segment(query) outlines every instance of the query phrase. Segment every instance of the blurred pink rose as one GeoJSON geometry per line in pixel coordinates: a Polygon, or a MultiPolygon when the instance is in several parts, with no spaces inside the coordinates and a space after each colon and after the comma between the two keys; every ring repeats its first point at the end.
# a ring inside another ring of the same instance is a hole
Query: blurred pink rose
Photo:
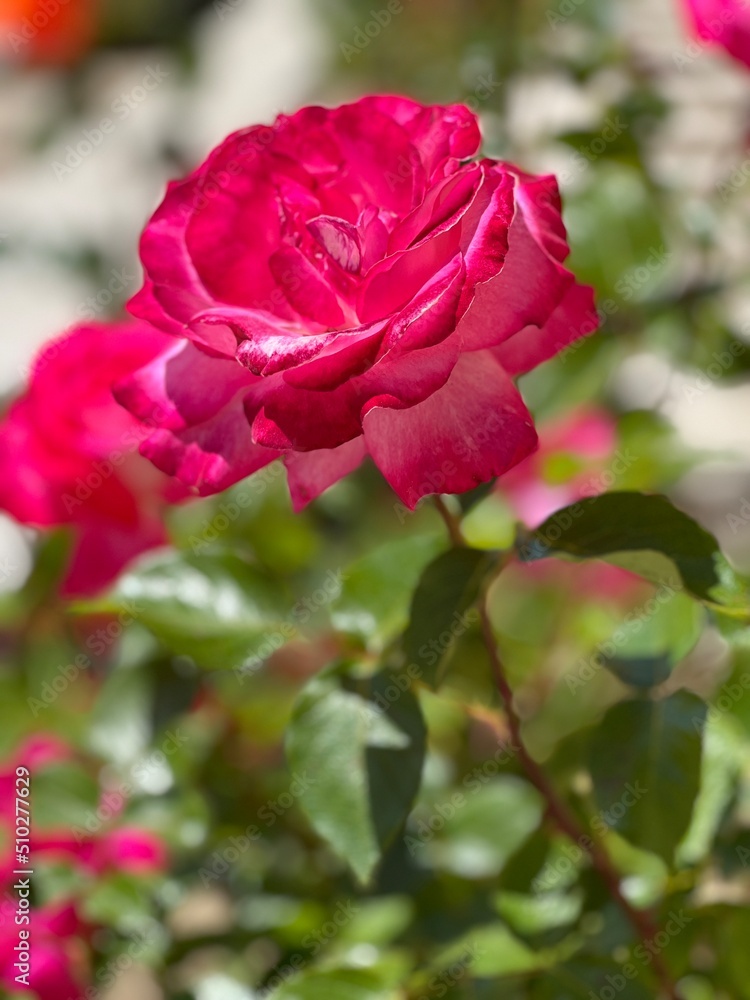
{"type": "MultiPolygon", "coordinates": [[[[538,450],[503,477],[499,487],[519,520],[529,527],[537,527],[558,509],[609,490],[634,459],[626,449],[618,449],[617,426],[611,414],[602,408],[580,407],[566,416],[540,426],[538,450]]],[[[625,603],[645,587],[639,578],[624,569],[598,561],[587,561],[578,565],[558,562],[553,559],[519,566],[520,571],[538,582],[574,590],[579,597],[603,598],[625,603]]]]}
{"type": "MultiPolygon", "coordinates": [[[[30,915],[30,924],[25,928],[30,932],[32,944],[29,953],[29,988],[39,1000],[77,1000],[84,997],[90,970],[85,941],[90,929],[80,920],[74,906],[66,901],[32,908],[30,915]]],[[[16,963],[18,959],[19,928],[12,919],[5,918],[0,924],[0,983],[9,991],[18,991],[16,963]]]]}
{"type": "Polygon", "coordinates": [[[750,3],[746,0],[685,0],[695,30],[701,39],[708,42],[714,42],[724,47],[729,54],[746,65],[750,67],[750,3]]]}
{"type": "Polygon", "coordinates": [[[608,460],[613,461],[617,442],[616,422],[606,410],[582,407],[564,417],[541,426],[538,450],[508,473],[498,487],[509,501],[519,519],[529,527],[536,527],[557,510],[587,496],[601,493],[613,485],[613,477],[606,476],[608,460]],[[556,461],[560,471],[556,475],[553,467],[556,461]]]}
{"type": "Polygon", "coordinates": [[[111,384],[151,360],[172,341],[169,337],[145,324],[130,322],[110,325],[85,325],[47,344],[35,360],[27,391],[12,404],[0,426],[0,506],[22,523],[41,528],[70,524],[74,535],[74,550],[63,589],[69,594],[90,594],[110,582],[133,556],[167,541],[161,515],[167,499],[177,499],[186,493],[138,456],[138,447],[145,435],[143,427],[114,401],[111,384]]]}
{"type": "MultiPolygon", "coordinates": [[[[111,799],[104,796],[101,803],[108,811],[101,814],[109,818],[91,831],[36,829],[32,820],[30,851],[32,863],[66,864],[82,875],[102,876],[122,871],[138,877],[164,872],[169,861],[166,846],[161,837],[146,829],[119,823],[119,810],[111,808],[111,799]]],[[[82,919],[79,901],[72,897],[41,905],[32,905],[29,912],[30,924],[25,925],[32,935],[29,984],[40,1000],[77,1000],[84,997],[91,982],[91,934],[97,928],[82,919]]],[[[0,910],[0,985],[12,989],[15,984],[19,927],[15,923],[16,905],[11,887],[16,880],[14,842],[16,821],[15,802],[16,767],[26,767],[31,773],[32,799],[35,774],[53,765],[75,760],[75,750],[55,735],[40,733],[27,738],[0,767],[0,890],[4,896],[0,910]]]]}
{"type": "Polygon", "coordinates": [[[591,290],[578,284],[563,264],[568,251],[555,178],[531,176],[506,163],[474,157],[481,142],[477,119],[465,106],[427,107],[405,98],[377,96],[334,109],[307,107],[274,123],[234,133],[186,180],[172,184],[145,231],[140,248],[147,283],[129,305],[134,314],[179,337],[172,349],[117,388],[118,399],[138,417],[160,425],[140,448],[159,468],[209,495],[284,455],[294,507],[300,508],[370,455],[404,503],[412,507],[428,492],[463,492],[506,471],[535,449],[537,433],[513,380],[598,326],[591,290]]]}

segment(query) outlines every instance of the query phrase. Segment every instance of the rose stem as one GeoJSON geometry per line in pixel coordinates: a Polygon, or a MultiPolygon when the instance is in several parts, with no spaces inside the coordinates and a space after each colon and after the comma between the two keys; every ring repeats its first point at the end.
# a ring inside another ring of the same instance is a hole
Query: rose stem
{"type": "MultiPolygon", "coordinates": [[[[488,587],[485,587],[478,604],[483,636],[490,660],[495,684],[503,701],[511,738],[526,776],[543,797],[546,804],[546,814],[563,833],[587,852],[594,868],[619,906],[643,941],[652,940],[659,931],[649,911],[635,908],[622,892],[619,875],[604,848],[587,833],[560,797],[539,763],[531,756],[522,738],[521,721],[514,707],[513,695],[498,649],[487,605],[488,587]]],[[[440,496],[435,496],[435,505],[447,528],[452,542],[456,547],[466,545],[459,523],[440,496]]],[[[679,1000],[675,985],[661,954],[653,954],[654,969],[669,1000],[679,1000]]]]}

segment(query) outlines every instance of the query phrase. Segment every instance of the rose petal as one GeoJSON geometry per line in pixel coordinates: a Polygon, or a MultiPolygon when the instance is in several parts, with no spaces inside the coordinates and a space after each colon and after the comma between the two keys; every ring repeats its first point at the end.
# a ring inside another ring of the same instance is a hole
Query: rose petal
{"type": "MultiPolygon", "coordinates": [[[[502,269],[496,276],[476,285],[473,301],[462,320],[461,331],[467,350],[477,350],[496,346],[526,326],[543,326],[560,302],[575,278],[547,251],[547,237],[542,243],[534,234],[543,223],[529,211],[530,199],[519,198],[518,192],[523,181],[516,178],[516,209],[509,231],[507,252],[502,269]]],[[[485,239],[496,240],[492,227],[480,226],[476,234],[480,244],[477,255],[481,261],[485,239]]],[[[494,195],[488,210],[493,213],[496,199],[494,195]]]]}
{"type": "Polygon", "coordinates": [[[493,351],[506,370],[512,375],[523,374],[556,355],[571,343],[594,332],[599,327],[599,318],[595,307],[593,290],[586,286],[571,283],[564,297],[543,327],[529,326],[512,336],[493,351]]]}
{"type": "Polygon", "coordinates": [[[276,250],[269,259],[269,265],[277,285],[293,308],[301,315],[325,327],[336,327],[344,322],[344,313],[335,293],[323,276],[307,259],[298,248],[289,246],[276,250]]]}
{"type": "Polygon", "coordinates": [[[447,384],[422,403],[407,409],[393,409],[391,400],[373,402],[363,420],[365,443],[373,459],[402,501],[411,509],[427,494],[437,492],[462,493],[499,475],[519,462],[535,448],[537,441],[532,419],[513,383],[488,351],[461,355],[447,384]]]}
{"type": "Polygon", "coordinates": [[[337,481],[354,471],[361,463],[367,455],[364,437],[359,437],[345,443],[337,448],[303,453],[291,453],[285,456],[284,461],[287,471],[287,477],[294,510],[298,512],[337,481]]]}
{"type": "Polygon", "coordinates": [[[273,461],[279,454],[255,443],[244,410],[244,394],[241,390],[231,401],[204,423],[181,430],[158,429],[147,438],[141,446],[141,453],[167,474],[175,476],[186,485],[194,487],[202,496],[223,490],[273,461]]]}
{"type": "Polygon", "coordinates": [[[327,252],[331,259],[346,271],[352,273],[357,273],[360,269],[362,258],[357,229],[345,220],[328,216],[319,216],[307,222],[308,228],[318,243],[327,252]]]}

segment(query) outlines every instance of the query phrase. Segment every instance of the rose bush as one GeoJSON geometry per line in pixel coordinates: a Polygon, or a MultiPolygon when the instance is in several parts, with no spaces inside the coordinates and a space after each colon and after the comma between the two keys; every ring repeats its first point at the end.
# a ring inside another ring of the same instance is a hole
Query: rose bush
{"type": "Polygon", "coordinates": [[[138,447],[145,430],[113,400],[111,383],[153,359],[169,342],[170,338],[145,324],[129,322],[110,325],[89,324],[47,344],[35,360],[26,393],[12,404],[0,427],[0,507],[25,524],[43,528],[71,525],[74,535],[74,547],[65,582],[66,594],[92,593],[109,582],[132,557],[167,540],[161,515],[166,501],[180,499],[186,492],[139,457],[138,447]]]}
{"type": "Polygon", "coordinates": [[[439,469],[444,479],[440,492],[461,493],[506,471],[536,447],[534,424],[513,380],[597,326],[591,289],[578,284],[563,262],[569,253],[555,178],[531,176],[504,162],[474,158],[481,141],[476,117],[465,106],[423,106],[406,98],[375,96],[331,110],[315,107],[230,135],[189,178],[172,185],[146,228],[141,245],[146,284],[130,303],[131,312],[179,338],[170,350],[118,385],[115,395],[138,418],[159,425],[140,449],[160,468],[205,494],[213,494],[283,455],[295,509],[299,509],[370,455],[404,503],[412,507],[429,491],[439,469]]]}
{"type": "Polygon", "coordinates": [[[750,67],[750,4],[745,0],[686,0],[687,8],[696,32],[702,40],[720,44],[738,61],[750,67]]]}

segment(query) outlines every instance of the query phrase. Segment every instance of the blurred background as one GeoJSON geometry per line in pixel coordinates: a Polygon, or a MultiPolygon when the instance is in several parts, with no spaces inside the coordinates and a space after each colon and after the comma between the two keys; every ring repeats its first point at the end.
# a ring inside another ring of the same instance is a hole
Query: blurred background
{"type": "MultiPolygon", "coordinates": [[[[465,102],[480,115],[486,152],[560,179],[575,274],[596,287],[603,328],[521,381],[523,393],[546,433],[536,463],[471,509],[466,532],[477,545],[507,544],[516,518],[530,523],[591,487],[664,491],[717,535],[735,565],[750,569],[750,231],[749,73],[722,52],[693,42],[678,0],[129,0],[0,0],[0,295],[5,323],[0,341],[0,391],[9,401],[23,385],[32,356],[45,341],[80,320],[116,317],[140,285],[137,238],[171,178],[184,174],[229,132],[311,103],[337,104],[371,92],[400,92],[428,102],[465,102]]],[[[163,622],[128,624],[97,607],[111,637],[93,649],[94,613],[64,609],[54,594],[65,536],[43,539],[1,514],[0,742],[10,769],[20,746],[40,760],[35,793],[41,828],[83,829],[97,843],[121,824],[136,838],[106,863],[83,858],[80,845],[39,847],[40,939],[78,987],[110,1000],[253,1000],[275,986],[280,997],[368,1000],[431,997],[607,997],[605,979],[540,974],[583,948],[593,969],[609,968],[623,927],[591,888],[552,895],[541,908],[526,876],[540,873],[540,803],[511,767],[481,784],[456,818],[426,826],[475,768],[494,760],[502,730],[476,636],[470,631],[451,656],[445,693],[422,695],[431,737],[419,806],[366,891],[312,830],[302,808],[306,778],[284,759],[283,732],[303,683],[328,662],[366,658],[387,647],[405,621],[410,586],[441,543],[441,525],[427,507],[406,519],[372,469],[336,486],[301,517],[292,515],[281,475],[263,473],[240,516],[221,533],[222,552],[251,554],[286,595],[292,640],[276,652],[272,640],[238,671],[213,647],[195,649],[214,590],[195,602],[196,636],[177,641],[163,622]],[[91,658],[72,680],[49,689],[82,647],[91,658]],[[71,911],[68,933],[49,909],[62,899],[71,911]],[[100,816],[108,792],[119,804],[100,816]]],[[[518,568],[498,590],[495,612],[532,748],[583,802],[589,794],[579,735],[622,695],[621,679],[595,667],[580,690],[569,682],[628,613],[653,598],[655,588],[598,567],[558,564],[538,571],[518,568]]],[[[621,841],[619,858],[641,899],[659,899],[667,884],[699,901],[692,928],[676,944],[687,1000],[750,997],[748,883],[750,711],[742,700],[721,717],[711,747],[710,795],[680,845],[685,875],[671,875],[658,853],[621,841]],[[718,911],[723,915],[721,940],[711,930],[718,911]]],[[[671,685],[709,696],[744,668],[687,600],[677,599],[643,631],[633,655],[667,656],[671,685]]],[[[184,505],[171,513],[170,533],[181,551],[212,553],[218,498],[184,505]]],[[[65,1000],[58,983],[41,1000],[65,1000]]]]}

